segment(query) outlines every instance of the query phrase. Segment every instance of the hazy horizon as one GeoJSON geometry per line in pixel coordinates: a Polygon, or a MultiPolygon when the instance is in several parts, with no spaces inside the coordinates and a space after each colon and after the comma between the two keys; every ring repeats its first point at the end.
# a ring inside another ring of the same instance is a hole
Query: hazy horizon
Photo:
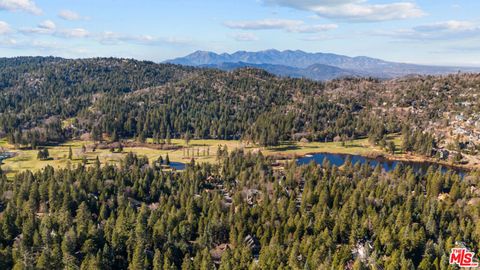
{"type": "MultiPolygon", "coordinates": [[[[149,61],[161,64],[173,59],[178,58],[184,57],[199,51],[215,53],[219,55],[226,53],[227,54],[233,54],[237,52],[263,52],[271,50],[276,50],[278,49],[267,49],[263,50],[253,51],[238,50],[229,52],[215,51],[198,50],[192,51],[184,55],[180,55],[173,57],[163,59],[159,60],[145,59],[132,57],[112,56],[100,56],[68,57],[52,55],[27,55],[5,56],[0,56],[4,58],[25,57],[57,57],[65,59],[81,59],[104,58],[108,58],[131,59],[141,61],[149,61]]],[[[396,63],[410,64],[417,65],[433,66],[444,67],[461,67],[476,68],[480,68],[480,64],[452,64],[444,63],[446,64],[436,63],[433,64],[427,63],[407,62],[397,61],[381,58],[374,57],[366,55],[346,55],[333,52],[318,52],[308,51],[297,49],[287,49],[278,51],[282,52],[287,51],[300,51],[313,54],[317,53],[332,54],[345,56],[353,58],[358,57],[367,57],[381,60],[396,63]]]]}

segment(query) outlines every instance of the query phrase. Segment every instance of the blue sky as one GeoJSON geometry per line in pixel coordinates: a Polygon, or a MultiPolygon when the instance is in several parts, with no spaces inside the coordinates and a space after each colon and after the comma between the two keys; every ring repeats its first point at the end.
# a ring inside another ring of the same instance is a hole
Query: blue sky
{"type": "Polygon", "coordinates": [[[459,65],[480,66],[480,1],[468,0],[419,0],[415,1],[393,0],[208,0],[177,0],[173,1],[159,0],[0,0],[0,56],[39,55],[51,55],[73,58],[104,56],[124,57],[158,61],[185,55],[196,50],[206,50],[218,52],[233,52],[239,50],[256,51],[270,49],[297,49],[313,52],[329,52],[354,56],[362,55],[402,62],[445,65],[459,65]]]}

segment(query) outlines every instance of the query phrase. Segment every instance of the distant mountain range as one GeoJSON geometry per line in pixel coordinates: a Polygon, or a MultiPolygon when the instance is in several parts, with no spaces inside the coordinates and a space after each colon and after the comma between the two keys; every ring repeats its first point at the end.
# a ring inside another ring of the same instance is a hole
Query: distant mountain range
{"type": "Polygon", "coordinates": [[[283,51],[273,50],[268,50],[264,51],[254,52],[239,51],[231,54],[226,53],[220,54],[204,51],[198,51],[184,57],[173,59],[164,62],[182,65],[199,67],[214,68],[225,70],[232,70],[245,67],[251,67],[263,69],[275,75],[299,78],[308,78],[316,80],[326,80],[344,77],[362,77],[393,78],[416,74],[427,75],[437,75],[460,72],[480,72],[480,68],[464,67],[430,66],[390,62],[378,59],[363,56],[353,57],[328,53],[309,53],[298,50],[294,51],[290,50],[283,51]]]}

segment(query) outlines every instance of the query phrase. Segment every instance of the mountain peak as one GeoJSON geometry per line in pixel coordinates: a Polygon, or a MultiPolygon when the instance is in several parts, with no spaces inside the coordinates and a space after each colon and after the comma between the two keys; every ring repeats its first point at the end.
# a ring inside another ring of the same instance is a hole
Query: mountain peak
{"type": "Polygon", "coordinates": [[[187,57],[199,56],[216,55],[217,55],[216,53],[208,51],[198,50],[188,55],[187,57]]]}
{"type": "Polygon", "coordinates": [[[251,67],[262,68],[274,74],[282,76],[303,77],[319,80],[336,78],[340,76],[365,76],[381,78],[390,78],[404,76],[414,74],[430,74],[435,75],[451,73],[455,73],[459,70],[466,71],[478,71],[479,69],[451,67],[434,67],[390,62],[379,59],[362,56],[353,57],[329,53],[310,53],[299,50],[288,50],[280,51],[275,48],[256,52],[238,51],[230,54],[228,53],[219,54],[206,51],[197,51],[185,57],[170,60],[165,62],[177,64],[193,66],[203,66],[229,70],[233,68],[246,67],[251,67]]]}
{"type": "Polygon", "coordinates": [[[288,50],[280,51],[276,49],[269,49],[261,51],[253,52],[239,51],[229,54],[228,53],[218,54],[206,51],[197,51],[182,58],[177,58],[166,62],[187,65],[196,66],[217,64],[226,63],[236,63],[241,62],[253,64],[268,64],[289,66],[299,68],[306,68],[314,64],[323,64],[341,67],[353,59],[351,57],[327,53],[309,53],[299,50],[288,50]]]}
{"type": "Polygon", "coordinates": [[[266,50],[265,50],[257,52],[258,53],[282,53],[282,52],[276,49],[268,49],[266,50]]]}

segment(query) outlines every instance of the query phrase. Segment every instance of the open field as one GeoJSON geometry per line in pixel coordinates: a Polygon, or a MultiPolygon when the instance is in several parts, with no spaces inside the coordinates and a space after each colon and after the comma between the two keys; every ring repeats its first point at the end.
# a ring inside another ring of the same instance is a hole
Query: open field
{"type": "MultiPolygon", "coordinates": [[[[187,157],[187,149],[169,150],[160,150],[143,147],[134,147],[136,148],[125,147],[122,153],[113,153],[108,149],[100,149],[92,150],[93,142],[87,141],[72,140],[54,147],[47,147],[50,155],[50,160],[38,160],[37,157],[38,150],[30,150],[16,149],[7,143],[3,138],[0,142],[0,147],[7,151],[14,152],[16,156],[3,161],[2,169],[6,172],[9,177],[13,176],[14,174],[23,170],[31,170],[33,171],[41,169],[48,165],[57,168],[63,168],[67,166],[74,166],[83,162],[84,156],[89,164],[93,164],[97,157],[102,164],[117,164],[130,152],[143,156],[147,156],[150,161],[157,160],[161,155],[164,159],[168,153],[170,160],[174,162],[181,162],[185,163],[191,160],[191,156],[194,155],[197,162],[215,162],[218,145],[225,146],[229,149],[233,149],[241,147],[241,143],[237,141],[207,140],[194,140],[190,141],[188,148],[189,157],[187,157]],[[73,156],[72,160],[68,160],[68,155],[70,146],[72,148],[73,156]],[[87,150],[83,154],[82,147],[85,144],[87,150]]],[[[172,140],[172,144],[184,147],[187,146],[183,140],[172,140]]]]}
{"type": "Polygon", "coordinates": [[[382,149],[372,146],[367,139],[360,139],[350,142],[346,142],[343,146],[341,142],[326,142],[328,143],[317,142],[301,143],[297,142],[285,143],[279,146],[271,147],[262,150],[263,153],[267,155],[304,155],[312,153],[327,153],[344,154],[361,155],[365,155],[378,152],[378,153],[382,153],[382,149]]]}
{"type": "MultiPolygon", "coordinates": [[[[157,160],[161,155],[164,159],[168,153],[170,160],[174,162],[181,162],[186,163],[190,161],[193,153],[195,157],[196,162],[216,162],[216,154],[219,146],[226,147],[230,150],[238,148],[243,148],[247,151],[261,150],[266,155],[300,156],[311,153],[320,153],[318,152],[363,155],[381,154],[385,153],[380,148],[372,146],[367,139],[360,139],[345,143],[344,145],[340,142],[329,142],[325,143],[315,142],[304,143],[292,142],[287,142],[275,147],[261,148],[246,145],[239,141],[213,140],[191,140],[187,148],[184,140],[176,139],[172,140],[171,144],[182,147],[175,150],[160,150],[143,147],[125,147],[122,153],[114,153],[107,149],[97,149],[93,151],[92,147],[94,143],[90,141],[73,140],[53,147],[48,147],[50,159],[43,161],[37,159],[38,150],[19,150],[8,144],[4,138],[0,142],[0,146],[8,151],[15,152],[16,156],[12,158],[4,160],[2,167],[9,177],[23,170],[39,170],[49,165],[55,168],[63,168],[69,166],[74,166],[83,162],[84,156],[89,164],[93,164],[97,157],[102,164],[118,164],[130,151],[141,156],[147,156],[150,161],[157,160]],[[70,146],[72,148],[73,156],[72,160],[68,160],[68,155],[70,146]],[[81,151],[84,144],[86,148],[86,152],[81,151]]],[[[400,140],[396,137],[391,137],[399,147],[400,140]]]]}

